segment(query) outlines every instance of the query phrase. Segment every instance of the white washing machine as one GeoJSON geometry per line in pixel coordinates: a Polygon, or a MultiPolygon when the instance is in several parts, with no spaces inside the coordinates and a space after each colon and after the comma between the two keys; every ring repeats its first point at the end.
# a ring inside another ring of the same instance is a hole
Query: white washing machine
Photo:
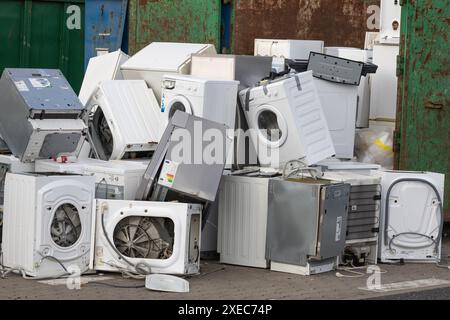
{"type": "Polygon", "coordinates": [[[151,89],[148,88],[143,80],[108,80],[102,82],[96,92],[88,102],[88,110],[93,110],[93,116],[89,123],[91,145],[97,154],[96,158],[103,160],[117,160],[129,158],[149,158],[159,142],[166,125],[159,110],[159,106],[151,89]]]}
{"type": "Polygon", "coordinates": [[[435,262],[441,258],[441,241],[442,227],[444,215],[443,211],[445,175],[437,173],[425,172],[385,171],[378,171],[377,174],[381,176],[382,194],[379,249],[379,257],[382,262],[391,262],[400,259],[421,262],[435,262]]]}
{"type": "Polygon", "coordinates": [[[122,73],[120,69],[121,65],[129,59],[129,56],[120,50],[117,51],[100,55],[90,59],[87,67],[79,94],[79,98],[83,105],[87,104],[91,96],[96,90],[98,86],[102,81],[109,80],[122,80],[123,78],[122,73]]]}
{"type": "Polygon", "coordinates": [[[200,264],[201,220],[202,205],[196,204],[190,204],[170,202],[151,202],[107,200],[97,200],[97,212],[96,241],[91,250],[93,263],[90,268],[100,271],[125,271],[136,272],[136,266],[144,264],[153,273],[182,274],[194,274],[199,272],[200,264]]]}
{"type": "Polygon", "coordinates": [[[42,173],[66,173],[84,175],[86,165],[91,164],[105,162],[97,159],[93,159],[87,158],[89,159],[76,159],[72,161],[70,160],[66,162],[62,163],[63,162],[58,162],[52,159],[41,159],[35,161],[35,172],[42,173]]]}
{"type": "Polygon", "coordinates": [[[354,149],[356,125],[358,98],[358,86],[347,85],[335,83],[315,78],[314,80],[320,99],[334,145],[336,153],[336,158],[348,159],[352,159],[354,155],[354,149]]]}
{"type": "Polygon", "coordinates": [[[161,87],[163,76],[167,74],[189,74],[191,66],[191,55],[196,54],[215,54],[216,52],[214,45],[208,44],[180,43],[160,42],[153,42],[135,54],[126,62],[121,67],[124,78],[129,80],[140,79],[146,80],[147,84],[153,90],[158,101],[161,101],[161,87]]]}
{"type": "Polygon", "coordinates": [[[3,252],[3,263],[5,267],[19,269],[29,276],[36,277],[52,277],[64,275],[73,272],[83,273],[88,270],[90,257],[89,252],[93,238],[92,232],[94,220],[93,207],[95,187],[94,178],[85,176],[57,174],[15,174],[9,173],[6,178],[5,193],[3,238],[2,248],[3,252]]]}
{"type": "Polygon", "coordinates": [[[309,71],[289,77],[278,79],[266,85],[244,90],[239,94],[250,129],[250,135],[257,151],[260,165],[281,168],[290,160],[303,159],[306,164],[310,165],[334,155],[335,151],[328,126],[311,72],[309,71]]]}
{"type": "MultiPolygon", "coordinates": [[[[232,80],[209,80],[197,77],[186,75],[166,75],[163,79],[163,87],[161,103],[161,111],[167,123],[174,113],[178,110],[209,120],[224,124],[230,129],[229,136],[234,137],[238,88],[239,82],[232,80]]],[[[228,152],[227,164],[229,168],[233,160],[233,151],[234,147],[232,144],[228,152]]]]}

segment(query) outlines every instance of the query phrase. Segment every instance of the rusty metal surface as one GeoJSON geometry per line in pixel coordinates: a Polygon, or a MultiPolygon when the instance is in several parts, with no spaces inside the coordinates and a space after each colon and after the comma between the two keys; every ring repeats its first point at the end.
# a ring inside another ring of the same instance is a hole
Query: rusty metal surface
{"type": "Polygon", "coordinates": [[[254,38],[306,39],[313,40],[324,40],[326,46],[345,46],[363,48],[367,29],[367,21],[372,14],[367,12],[368,5],[380,5],[380,0],[258,0],[235,0],[234,39],[234,52],[238,54],[253,54],[254,38]]]}
{"type": "Polygon", "coordinates": [[[221,18],[221,0],[129,0],[129,52],[132,54],[154,41],[181,42],[206,43],[214,44],[218,49],[220,44],[221,18]]]}
{"type": "Polygon", "coordinates": [[[447,220],[450,220],[450,99],[450,46],[448,37],[450,9],[447,0],[407,0],[402,8],[402,31],[401,38],[400,63],[397,116],[397,134],[399,138],[399,151],[396,155],[397,167],[406,170],[425,170],[438,172],[446,174],[445,206],[447,220]]]}

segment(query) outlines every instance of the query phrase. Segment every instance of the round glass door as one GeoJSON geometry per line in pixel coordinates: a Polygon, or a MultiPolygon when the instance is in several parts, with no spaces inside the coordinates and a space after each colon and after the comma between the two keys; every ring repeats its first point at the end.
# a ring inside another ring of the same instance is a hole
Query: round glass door
{"type": "Polygon", "coordinates": [[[176,96],[170,103],[168,109],[168,118],[171,119],[177,110],[191,114],[193,114],[191,106],[189,102],[185,97],[181,96],[176,96]]]}
{"type": "Polygon", "coordinates": [[[280,147],[286,140],[288,134],[287,129],[287,125],[285,120],[283,116],[279,111],[279,110],[269,105],[264,105],[257,108],[253,118],[254,126],[258,131],[258,136],[261,142],[273,148],[280,147]]]}

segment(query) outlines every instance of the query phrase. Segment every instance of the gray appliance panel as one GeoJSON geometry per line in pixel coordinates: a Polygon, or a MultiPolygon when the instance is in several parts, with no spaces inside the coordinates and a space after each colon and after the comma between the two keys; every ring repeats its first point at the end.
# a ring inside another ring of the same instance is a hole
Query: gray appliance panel
{"type": "Polygon", "coordinates": [[[272,179],[269,184],[268,220],[266,258],[272,261],[283,263],[305,266],[310,259],[324,259],[340,255],[345,245],[345,235],[347,216],[347,210],[350,185],[346,184],[323,185],[319,183],[303,183],[278,179],[272,179]],[[337,218],[339,217],[340,237],[336,242],[337,218]]]}
{"type": "Polygon", "coordinates": [[[274,179],[269,182],[269,194],[267,232],[266,257],[269,260],[283,263],[306,266],[309,256],[315,256],[317,253],[317,240],[318,234],[320,185],[310,185],[296,182],[274,179]]]}
{"type": "Polygon", "coordinates": [[[320,260],[335,257],[340,255],[344,249],[346,240],[347,220],[349,202],[350,186],[349,184],[331,184],[333,185],[322,186],[322,199],[320,207],[320,216],[318,254],[316,258],[320,260]]]}
{"type": "Polygon", "coordinates": [[[6,143],[1,137],[0,135],[0,152],[6,153],[9,152],[9,149],[6,143]]]}
{"type": "Polygon", "coordinates": [[[4,70],[3,76],[9,79],[15,86],[17,91],[23,100],[22,107],[38,111],[72,113],[80,113],[84,108],[77,96],[60,70],[54,69],[22,69],[8,68],[4,70]]]}
{"type": "Polygon", "coordinates": [[[171,119],[166,129],[146,171],[136,196],[136,200],[160,199],[161,194],[163,199],[169,190],[200,200],[213,202],[215,200],[226,161],[227,153],[231,141],[226,134],[227,126],[208,120],[190,115],[184,112],[177,111],[171,119]],[[203,132],[212,129],[219,133],[222,139],[222,146],[223,146],[221,163],[207,164],[203,162],[197,163],[194,158],[197,150],[205,151],[203,150],[212,143],[198,138],[194,134],[200,127],[203,132]],[[191,155],[191,163],[180,162],[175,160],[173,155],[178,155],[180,141],[173,141],[174,136],[186,136],[179,133],[184,131],[189,133],[190,137],[191,155]],[[161,171],[172,163],[176,165],[176,170],[172,184],[169,186],[164,183],[164,178],[161,171]]]}
{"type": "Polygon", "coordinates": [[[269,76],[272,70],[272,57],[253,56],[243,55],[235,56],[236,61],[235,80],[240,81],[239,90],[247,89],[245,88],[256,86],[258,82],[265,78],[269,76]]]}
{"type": "Polygon", "coordinates": [[[354,85],[359,86],[363,69],[364,63],[341,58],[324,54],[312,52],[310,55],[308,66],[308,71],[312,70],[314,77],[333,82],[343,84],[354,85]]]}

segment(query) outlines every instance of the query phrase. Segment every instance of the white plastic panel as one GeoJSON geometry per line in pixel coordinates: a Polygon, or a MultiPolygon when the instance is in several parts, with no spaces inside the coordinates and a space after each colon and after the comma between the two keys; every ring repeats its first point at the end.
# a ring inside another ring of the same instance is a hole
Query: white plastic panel
{"type": "Polygon", "coordinates": [[[262,56],[271,56],[280,57],[288,59],[309,59],[310,52],[314,52],[323,53],[324,43],[323,41],[309,40],[286,40],[264,39],[255,39],[255,45],[254,54],[262,56]]]}
{"type": "Polygon", "coordinates": [[[89,61],[80,91],[79,98],[83,105],[86,105],[90,97],[96,90],[101,81],[108,80],[119,80],[123,79],[122,73],[120,68],[123,63],[129,59],[129,56],[119,50],[114,52],[91,58],[89,61]]]}
{"type": "Polygon", "coordinates": [[[380,30],[380,43],[385,44],[400,44],[400,34],[401,12],[401,0],[381,0],[381,6],[380,17],[381,23],[380,30]]]}
{"type": "Polygon", "coordinates": [[[220,254],[220,262],[237,265],[262,268],[268,268],[268,263],[265,257],[268,202],[268,178],[257,178],[243,177],[223,176],[219,192],[219,214],[218,237],[218,251],[220,254]]]}
{"type": "Polygon", "coordinates": [[[399,52],[399,45],[375,45],[373,53],[373,63],[378,65],[377,73],[370,76],[371,86],[370,115],[370,120],[385,120],[392,121],[396,119],[397,95],[397,85],[398,83],[396,73],[397,64],[396,63],[399,52]]]}

